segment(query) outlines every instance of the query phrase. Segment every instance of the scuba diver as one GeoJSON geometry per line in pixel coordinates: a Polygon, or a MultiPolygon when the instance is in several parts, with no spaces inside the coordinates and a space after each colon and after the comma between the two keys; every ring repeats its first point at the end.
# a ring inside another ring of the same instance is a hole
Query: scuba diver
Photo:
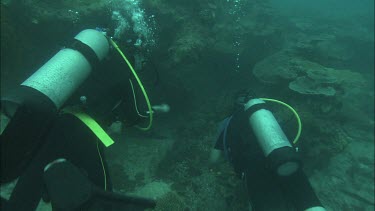
{"type": "Polygon", "coordinates": [[[233,115],[225,119],[221,125],[220,134],[212,151],[210,160],[214,163],[218,161],[222,154],[232,165],[237,175],[244,181],[248,194],[250,210],[255,211],[272,211],[276,210],[281,211],[324,211],[324,209],[302,169],[302,164],[295,146],[299,138],[301,130],[301,124],[298,115],[292,107],[280,101],[266,98],[256,98],[254,94],[249,91],[245,91],[240,93],[236,101],[236,110],[233,115]],[[299,129],[296,138],[291,143],[286,136],[270,110],[269,103],[265,102],[276,102],[282,104],[292,110],[296,117],[299,124],[299,129]]]}
{"type": "Polygon", "coordinates": [[[18,179],[9,199],[1,198],[1,210],[21,211],[36,210],[41,200],[51,203],[53,210],[61,211],[66,210],[142,210],[155,207],[156,202],[151,199],[118,194],[113,192],[103,148],[111,146],[114,142],[104,129],[114,122],[120,122],[125,126],[135,126],[143,130],[147,130],[151,127],[153,114],[159,112],[168,112],[170,108],[167,104],[151,106],[145,90],[139,78],[130,63],[114,41],[101,30],[87,29],[77,34],[69,45],[62,49],[15,90],[1,98],[2,125],[3,129],[1,136],[1,169],[0,180],[2,185],[18,179]],[[145,98],[148,112],[143,112],[145,108],[138,108],[137,87],[141,90],[145,98]],[[128,64],[133,74],[124,71],[124,64],[128,64]],[[117,52],[110,52],[111,44],[117,52]]]}

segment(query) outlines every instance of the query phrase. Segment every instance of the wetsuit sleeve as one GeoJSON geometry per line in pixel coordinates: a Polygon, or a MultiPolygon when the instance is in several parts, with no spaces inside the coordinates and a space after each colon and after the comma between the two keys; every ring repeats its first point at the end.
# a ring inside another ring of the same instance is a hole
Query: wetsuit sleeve
{"type": "Polygon", "coordinates": [[[218,137],[215,144],[214,148],[218,150],[224,150],[223,141],[223,132],[221,132],[218,137]]]}

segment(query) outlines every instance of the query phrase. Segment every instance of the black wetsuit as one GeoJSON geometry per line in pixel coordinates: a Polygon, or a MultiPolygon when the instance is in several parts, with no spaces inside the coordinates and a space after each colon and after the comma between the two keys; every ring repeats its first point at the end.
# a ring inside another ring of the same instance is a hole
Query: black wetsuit
{"type": "Polygon", "coordinates": [[[296,210],[301,211],[314,206],[322,206],[319,200],[315,194],[304,172],[300,169],[291,176],[283,177],[276,175],[268,166],[267,160],[256,140],[256,138],[249,125],[247,116],[244,111],[238,110],[231,118],[226,121],[224,127],[216,143],[215,148],[222,150],[233,166],[236,172],[245,182],[248,191],[250,203],[253,211],[291,211],[296,210]]]}
{"type": "MultiPolygon", "coordinates": [[[[98,187],[104,187],[104,178],[101,161],[98,152],[97,145],[98,139],[92,131],[76,117],[70,114],[64,114],[58,118],[54,125],[46,136],[46,139],[40,148],[20,176],[16,185],[6,206],[7,210],[18,211],[35,210],[45,190],[43,178],[44,167],[49,163],[59,158],[64,158],[80,168],[85,175],[98,187]]],[[[107,176],[107,187],[110,191],[111,185],[108,173],[107,176]]],[[[103,152],[101,152],[104,166],[107,170],[107,167],[103,152]]],[[[99,142],[99,150],[103,147],[99,142]]]]}

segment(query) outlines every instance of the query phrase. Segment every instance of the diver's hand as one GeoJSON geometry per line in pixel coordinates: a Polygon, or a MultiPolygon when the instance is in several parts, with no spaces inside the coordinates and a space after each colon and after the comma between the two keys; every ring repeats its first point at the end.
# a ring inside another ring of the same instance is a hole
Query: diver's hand
{"type": "Polygon", "coordinates": [[[210,152],[209,163],[212,164],[216,164],[220,161],[223,160],[223,156],[224,158],[222,151],[217,149],[212,149],[210,152]]]}
{"type": "MultiPolygon", "coordinates": [[[[166,113],[170,111],[170,106],[168,104],[162,103],[164,104],[156,105],[152,106],[153,113],[166,113]]],[[[149,111],[146,112],[149,113],[149,111]]]]}
{"type": "Polygon", "coordinates": [[[313,207],[303,210],[306,211],[326,211],[326,209],[320,206],[315,206],[317,207],[313,207]]]}
{"type": "Polygon", "coordinates": [[[120,121],[116,121],[114,122],[107,128],[106,132],[110,135],[114,134],[117,135],[123,134],[122,133],[124,128],[124,124],[120,121]]]}

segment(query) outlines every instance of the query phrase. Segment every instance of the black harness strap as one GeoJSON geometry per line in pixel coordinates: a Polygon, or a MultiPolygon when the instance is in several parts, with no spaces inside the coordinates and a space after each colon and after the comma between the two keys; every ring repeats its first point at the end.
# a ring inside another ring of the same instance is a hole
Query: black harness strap
{"type": "Polygon", "coordinates": [[[79,51],[88,61],[93,69],[95,69],[98,65],[100,61],[94,50],[91,47],[77,39],[73,39],[73,40],[70,45],[67,46],[67,48],[71,48],[71,49],[79,51]]]}

